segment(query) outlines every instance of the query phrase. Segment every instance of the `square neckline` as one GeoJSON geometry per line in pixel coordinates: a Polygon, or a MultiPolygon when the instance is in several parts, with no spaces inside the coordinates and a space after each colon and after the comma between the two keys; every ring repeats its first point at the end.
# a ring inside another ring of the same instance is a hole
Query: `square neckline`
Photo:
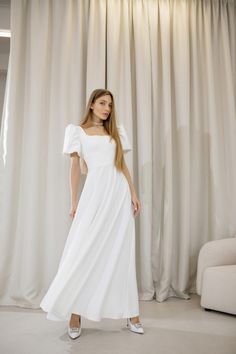
{"type": "Polygon", "coordinates": [[[96,134],[90,135],[86,133],[82,127],[78,125],[77,127],[79,127],[86,136],[91,137],[97,136],[100,137],[111,137],[111,136],[107,134],[105,135],[100,135],[96,134]]]}

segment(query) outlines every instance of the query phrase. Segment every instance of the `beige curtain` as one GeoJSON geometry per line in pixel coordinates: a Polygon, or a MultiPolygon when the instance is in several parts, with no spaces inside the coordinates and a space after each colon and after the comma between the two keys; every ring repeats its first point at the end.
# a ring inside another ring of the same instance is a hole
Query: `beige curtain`
{"type": "Polygon", "coordinates": [[[37,308],[56,272],[71,222],[69,215],[69,159],[61,155],[65,126],[69,123],[77,124],[82,116],[90,92],[95,88],[106,87],[114,93],[119,121],[126,127],[133,149],[126,157],[141,204],[141,211],[136,220],[137,270],[140,301],[155,299],[160,302],[171,296],[187,298],[195,291],[196,268],[199,249],[208,240],[236,236],[236,166],[235,162],[236,140],[235,90],[236,86],[236,7],[234,1],[219,0],[153,0],[147,1],[91,0],[85,1],[11,0],[11,49],[3,121],[1,128],[0,209],[1,254],[0,259],[0,304],[37,308]]]}

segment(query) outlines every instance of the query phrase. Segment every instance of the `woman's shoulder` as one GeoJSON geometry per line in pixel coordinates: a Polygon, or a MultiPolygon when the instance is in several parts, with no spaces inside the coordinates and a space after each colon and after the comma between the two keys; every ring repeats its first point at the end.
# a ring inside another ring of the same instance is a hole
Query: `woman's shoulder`
{"type": "Polygon", "coordinates": [[[80,136],[80,131],[81,133],[82,127],[79,125],[77,125],[73,123],[68,123],[65,129],[66,133],[70,134],[71,135],[75,135],[80,136]]]}
{"type": "Polygon", "coordinates": [[[123,124],[124,123],[118,123],[117,126],[118,131],[121,141],[123,148],[124,151],[126,152],[132,150],[131,144],[126,130],[123,124]]]}
{"type": "Polygon", "coordinates": [[[118,131],[120,135],[126,135],[126,130],[123,123],[118,123],[117,126],[118,131]]]}
{"type": "Polygon", "coordinates": [[[81,131],[81,127],[72,123],[68,123],[66,126],[65,131],[65,135],[67,138],[68,139],[72,141],[73,139],[73,141],[77,140],[81,140],[82,136],[81,131]]]}
{"type": "Polygon", "coordinates": [[[77,129],[82,127],[80,125],[76,125],[73,123],[68,123],[66,127],[66,128],[71,129],[77,129]]]}

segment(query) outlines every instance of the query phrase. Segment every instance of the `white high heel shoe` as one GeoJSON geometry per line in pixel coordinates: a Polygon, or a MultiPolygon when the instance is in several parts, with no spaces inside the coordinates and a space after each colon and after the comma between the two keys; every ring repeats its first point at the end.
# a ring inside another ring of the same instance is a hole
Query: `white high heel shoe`
{"type": "Polygon", "coordinates": [[[78,338],[81,334],[81,315],[80,318],[80,323],[79,327],[70,327],[70,325],[68,325],[68,334],[70,337],[70,338],[74,339],[78,338]]]}
{"type": "Polygon", "coordinates": [[[142,323],[140,322],[134,324],[132,323],[130,318],[127,318],[127,326],[129,329],[130,330],[136,333],[142,334],[144,333],[144,329],[142,323]]]}

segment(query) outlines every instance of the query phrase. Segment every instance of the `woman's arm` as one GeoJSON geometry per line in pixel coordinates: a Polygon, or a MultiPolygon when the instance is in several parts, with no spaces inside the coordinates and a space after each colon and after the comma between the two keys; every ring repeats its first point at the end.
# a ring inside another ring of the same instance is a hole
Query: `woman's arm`
{"type": "Polygon", "coordinates": [[[126,164],[125,159],[124,160],[123,169],[123,173],[125,176],[128,182],[130,190],[132,203],[134,208],[134,216],[136,216],[139,211],[141,207],[140,201],[138,199],[133,182],[132,181],[131,176],[129,172],[128,168],[126,164]]]}
{"type": "Polygon", "coordinates": [[[70,216],[73,217],[74,217],[76,210],[78,202],[78,196],[80,177],[80,168],[79,159],[80,159],[79,155],[75,152],[71,154],[70,153],[71,158],[70,177],[70,185],[71,201],[71,205],[70,216]]]}

